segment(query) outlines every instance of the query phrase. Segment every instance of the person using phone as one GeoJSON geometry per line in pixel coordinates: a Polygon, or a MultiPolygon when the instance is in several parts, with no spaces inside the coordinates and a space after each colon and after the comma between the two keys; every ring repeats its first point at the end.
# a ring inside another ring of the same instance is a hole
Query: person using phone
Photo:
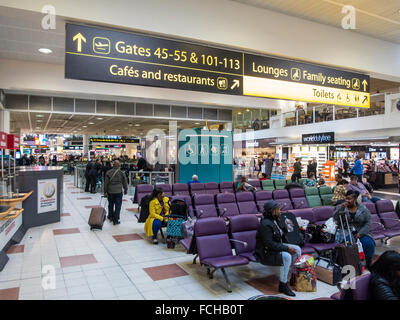
{"type": "Polygon", "coordinates": [[[272,266],[280,266],[280,282],[278,291],[289,296],[295,296],[295,294],[290,288],[287,283],[289,275],[289,279],[292,271],[294,263],[301,254],[301,249],[299,246],[290,244],[284,242],[285,237],[283,231],[284,227],[279,224],[281,214],[279,204],[273,200],[268,200],[264,205],[263,219],[260,224],[256,234],[256,247],[254,255],[262,264],[272,266]]]}
{"type": "MultiPolygon", "coordinates": [[[[375,243],[371,231],[371,213],[364,205],[357,203],[357,199],[360,193],[351,190],[346,193],[345,202],[337,206],[334,215],[334,219],[340,228],[348,229],[345,220],[347,216],[350,228],[355,230],[353,236],[355,240],[359,239],[362,245],[365,255],[367,268],[370,267],[375,251],[375,243]],[[344,226],[342,226],[340,220],[342,220],[344,226]]],[[[337,242],[347,241],[344,239],[337,239],[337,242]]],[[[341,237],[343,233],[339,231],[336,233],[341,237]]]]}
{"type": "Polygon", "coordinates": [[[170,212],[169,202],[169,198],[164,196],[164,192],[159,188],[155,188],[152,193],[151,198],[152,199],[149,204],[149,215],[145,222],[144,229],[147,237],[152,237],[153,241],[153,244],[158,244],[157,235],[162,226],[165,225],[168,220],[168,215],[170,212]]]}

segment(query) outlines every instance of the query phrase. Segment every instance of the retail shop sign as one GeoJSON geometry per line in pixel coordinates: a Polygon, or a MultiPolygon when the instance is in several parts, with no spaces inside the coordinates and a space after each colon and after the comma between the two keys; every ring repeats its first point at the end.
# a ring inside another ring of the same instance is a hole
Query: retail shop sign
{"type": "Polygon", "coordinates": [[[302,135],[302,144],[329,144],[334,143],[334,132],[329,132],[327,133],[305,134],[302,135]]]}
{"type": "Polygon", "coordinates": [[[140,141],[139,139],[131,138],[90,138],[89,141],[89,143],[114,143],[118,144],[127,143],[139,143],[140,141]]]}
{"type": "Polygon", "coordinates": [[[43,179],[38,181],[38,206],[37,210],[38,214],[49,212],[57,211],[57,179],[43,179]]]}
{"type": "Polygon", "coordinates": [[[66,23],[65,78],[73,79],[99,81],[196,91],[293,100],[349,106],[370,108],[370,77],[366,75],[297,61],[251,54],[243,52],[227,50],[180,41],[90,26],[66,23]]]}

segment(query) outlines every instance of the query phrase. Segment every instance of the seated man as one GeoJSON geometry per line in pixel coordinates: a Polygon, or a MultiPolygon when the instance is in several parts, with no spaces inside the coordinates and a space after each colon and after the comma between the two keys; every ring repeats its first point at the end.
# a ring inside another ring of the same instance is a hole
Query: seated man
{"type": "Polygon", "coordinates": [[[308,177],[304,183],[304,186],[307,187],[315,187],[317,185],[317,181],[315,175],[315,173],[314,172],[310,172],[309,179],[308,177]]]}
{"type": "Polygon", "coordinates": [[[187,182],[188,186],[189,185],[193,183],[200,183],[200,181],[198,181],[198,177],[197,175],[193,175],[192,178],[192,180],[187,182]]]}
{"type": "Polygon", "coordinates": [[[242,176],[241,180],[242,181],[238,183],[237,188],[237,192],[246,191],[256,191],[256,188],[248,183],[247,180],[248,179],[244,176],[242,176]]]}
{"type": "Polygon", "coordinates": [[[359,182],[358,181],[358,177],[354,175],[353,174],[350,178],[350,182],[347,187],[348,192],[349,191],[354,191],[358,192],[361,196],[362,198],[362,202],[372,202],[374,203],[382,199],[379,198],[374,196],[371,196],[369,192],[366,188],[363,183],[359,182]]]}

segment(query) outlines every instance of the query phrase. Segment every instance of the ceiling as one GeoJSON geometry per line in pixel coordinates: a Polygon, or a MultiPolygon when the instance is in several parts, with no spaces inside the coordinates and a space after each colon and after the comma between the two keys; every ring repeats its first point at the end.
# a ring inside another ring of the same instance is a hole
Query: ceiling
{"type": "MultiPolygon", "coordinates": [[[[142,136],[152,129],[161,129],[168,133],[170,123],[166,120],[161,120],[112,116],[78,115],[49,113],[31,112],[10,112],[11,133],[19,134],[19,131],[22,127],[22,133],[32,133],[47,134],[51,133],[68,134],[111,135],[135,135],[142,136]]],[[[182,129],[205,125],[204,121],[195,122],[191,121],[177,121],[178,128],[182,129]]]]}
{"type": "Polygon", "coordinates": [[[400,0],[304,0],[231,0],[253,6],[278,12],[316,22],[342,28],[342,20],[346,14],[342,14],[342,9],[344,5],[353,5],[356,9],[356,29],[348,32],[356,32],[384,40],[400,44],[400,0]]]}

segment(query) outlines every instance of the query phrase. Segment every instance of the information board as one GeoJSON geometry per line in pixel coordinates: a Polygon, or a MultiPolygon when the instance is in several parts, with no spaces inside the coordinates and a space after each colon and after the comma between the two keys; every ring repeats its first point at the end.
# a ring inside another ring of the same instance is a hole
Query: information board
{"type": "Polygon", "coordinates": [[[55,211],[57,211],[57,178],[53,179],[44,179],[38,180],[38,206],[37,210],[38,214],[55,211]]]}
{"type": "Polygon", "coordinates": [[[237,51],[233,51],[151,36],[90,26],[66,23],[66,34],[65,78],[72,79],[99,81],[217,93],[284,99],[368,108],[370,104],[369,84],[370,80],[369,76],[316,65],[274,57],[261,56],[237,51]]]}

